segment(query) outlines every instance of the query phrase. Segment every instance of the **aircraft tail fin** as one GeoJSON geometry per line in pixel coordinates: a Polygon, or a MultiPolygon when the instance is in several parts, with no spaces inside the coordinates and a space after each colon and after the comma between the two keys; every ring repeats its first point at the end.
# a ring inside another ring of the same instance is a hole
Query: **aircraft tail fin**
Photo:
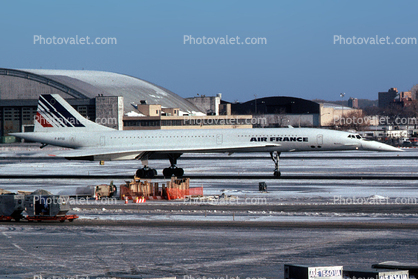
{"type": "Polygon", "coordinates": [[[60,131],[64,132],[68,129],[87,129],[90,131],[95,131],[114,130],[112,129],[95,123],[85,118],[58,94],[48,94],[46,95],[40,95],[38,102],[37,113],[35,119],[35,127],[34,132],[55,132],[60,131]]]}

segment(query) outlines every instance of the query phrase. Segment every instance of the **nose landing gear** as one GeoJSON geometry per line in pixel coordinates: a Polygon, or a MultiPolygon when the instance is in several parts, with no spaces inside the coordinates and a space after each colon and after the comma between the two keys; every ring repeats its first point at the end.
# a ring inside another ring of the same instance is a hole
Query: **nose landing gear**
{"type": "Polygon", "coordinates": [[[271,159],[272,159],[275,165],[274,175],[275,177],[279,177],[281,176],[281,172],[279,170],[279,164],[280,156],[280,152],[274,151],[272,152],[270,152],[271,159]]]}

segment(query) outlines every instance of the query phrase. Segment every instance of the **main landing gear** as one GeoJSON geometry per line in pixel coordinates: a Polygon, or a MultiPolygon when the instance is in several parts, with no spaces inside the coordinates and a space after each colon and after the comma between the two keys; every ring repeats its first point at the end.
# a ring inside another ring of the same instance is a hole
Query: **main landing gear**
{"type": "Polygon", "coordinates": [[[149,168],[148,166],[144,166],[144,168],[140,169],[139,168],[136,172],[136,177],[145,178],[152,178],[156,176],[157,175],[157,171],[154,169],[149,168]]]}
{"type": "MultiPolygon", "coordinates": [[[[171,166],[170,167],[163,170],[163,174],[165,177],[169,177],[174,176],[179,177],[183,176],[184,172],[183,168],[179,168],[175,165],[177,164],[177,159],[183,154],[181,153],[170,153],[172,154],[168,154],[168,158],[170,161],[171,166]]],[[[139,158],[144,166],[142,169],[138,169],[136,172],[136,176],[142,178],[152,178],[156,176],[157,175],[157,171],[148,167],[148,161],[150,154],[146,153],[139,157],[139,158]]],[[[165,153],[161,156],[157,157],[158,159],[167,158],[165,153]]]]}
{"type": "Polygon", "coordinates": [[[179,177],[183,176],[184,172],[185,171],[181,168],[179,168],[175,165],[177,164],[177,159],[183,154],[169,154],[168,157],[170,161],[171,166],[168,168],[163,169],[163,174],[165,177],[169,177],[174,176],[179,177]]]}
{"type": "Polygon", "coordinates": [[[275,165],[274,175],[275,177],[279,177],[281,176],[281,172],[279,170],[279,166],[280,152],[274,151],[272,152],[270,152],[271,159],[272,159],[275,165]]]}

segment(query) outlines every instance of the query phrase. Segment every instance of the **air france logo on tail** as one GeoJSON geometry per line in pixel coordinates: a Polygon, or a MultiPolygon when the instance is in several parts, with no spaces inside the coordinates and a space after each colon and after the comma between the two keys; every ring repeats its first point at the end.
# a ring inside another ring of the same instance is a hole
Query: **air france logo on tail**
{"type": "Polygon", "coordinates": [[[41,95],[38,101],[38,110],[36,116],[36,120],[41,126],[45,128],[60,127],[86,127],[74,116],[59,102],[51,95],[41,95]]]}

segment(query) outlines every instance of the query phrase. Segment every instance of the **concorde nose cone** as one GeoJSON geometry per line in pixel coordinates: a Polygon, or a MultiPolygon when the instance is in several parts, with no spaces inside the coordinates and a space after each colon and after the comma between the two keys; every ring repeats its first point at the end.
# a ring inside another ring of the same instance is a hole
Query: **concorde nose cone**
{"type": "Polygon", "coordinates": [[[364,141],[363,139],[362,144],[362,149],[364,150],[375,151],[394,152],[401,152],[404,151],[400,149],[386,144],[374,141],[364,141]]]}

